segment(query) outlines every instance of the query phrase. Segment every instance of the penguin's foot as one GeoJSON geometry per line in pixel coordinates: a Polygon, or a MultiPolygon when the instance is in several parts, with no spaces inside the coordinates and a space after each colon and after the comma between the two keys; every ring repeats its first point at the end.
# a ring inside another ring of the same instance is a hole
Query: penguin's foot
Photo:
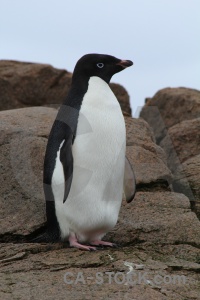
{"type": "Polygon", "coordinates": [[[113,243],[99,240],[94,240],[96,241],[93,241],[89,244],[96,246],[104,246],[113,247],[117,247],[117,245],[113,243]]]}
{"type": "Polygon", "coordinates": [[[75,236],[70,236],[69,239],[70,246],[73,247],[83,250],[91,251],[95,251],[96,249],[96,247],[89,246],[81,244],[78,242],[75,236]]]}

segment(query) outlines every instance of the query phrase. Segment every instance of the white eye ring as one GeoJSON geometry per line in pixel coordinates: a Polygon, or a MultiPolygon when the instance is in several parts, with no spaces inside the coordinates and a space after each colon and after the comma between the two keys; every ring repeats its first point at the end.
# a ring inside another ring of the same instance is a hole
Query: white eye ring
{"type": "Polygon", "coordinates": [[[99,68],[103,68],[104,66],[104,64],[102,63],[97,63],[97,67],[99,68]]]}

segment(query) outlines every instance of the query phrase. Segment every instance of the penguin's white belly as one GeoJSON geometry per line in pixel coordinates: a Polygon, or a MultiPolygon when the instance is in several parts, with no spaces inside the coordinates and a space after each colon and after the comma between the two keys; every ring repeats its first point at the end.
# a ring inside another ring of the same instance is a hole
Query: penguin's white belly
{"type": "MultiPolygon", "coordinates": [[[[117,221],[122,199],[125,156],[125,141],[126,137],[124,120],[119,103],[110,88],[103,80],[98,77],[90,77],[88,90],[83,99],[78,122],[76,138],[72,147],[74,162],[72,185],[67,199],[63,205],[64,185],[58,189],[54,184],[56,214],[60,227],[63,239],[71,233],[75,233],[79,241],[86,241],[100,238],[109,230],[114,227],[117,221]]],[[[56,166],[53,177],[55,177],[62,182],[62,175],[64,181],[64,176],[59,164],[61,164],[57,158],[56,166]]]]}

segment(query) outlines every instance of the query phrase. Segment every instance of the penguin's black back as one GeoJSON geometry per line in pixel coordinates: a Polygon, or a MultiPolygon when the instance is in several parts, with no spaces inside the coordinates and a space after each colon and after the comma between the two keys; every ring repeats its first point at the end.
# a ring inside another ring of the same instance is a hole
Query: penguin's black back
{"type": "MultiPolygon", "coordinates": [[[[45,196],[46,204],[47,230],[44,235],[38,237],[37,241],[42,242],[55,242],[60,240],[60,230],[58,222],[56,216],[55,205],[55,201],[52,189],[52,178],[55,167],[56,161],[57,153],[61,144],[64,139],[65,142],[61,149],[61,153],[64,165],[65,165],[64,171],[65,173],[65,177],[68,181],[72,175],[73,171],[73,159],[71,149],[73,143],[76,135],[76,131],[79,113],[84,96],[88,88],[88,84],[87,80],[82,80],[81,84],[76,85],[72,85],[72,86],[63,104],[60,108],[57,115],[56,119],[53,124],[48,140],[45,156],[44,162],[43,177],[43,187],[45,196]]],[[[68,189],[65,194],[68,193],[71,185],[71,180],[68,184],[68,189]]]]}

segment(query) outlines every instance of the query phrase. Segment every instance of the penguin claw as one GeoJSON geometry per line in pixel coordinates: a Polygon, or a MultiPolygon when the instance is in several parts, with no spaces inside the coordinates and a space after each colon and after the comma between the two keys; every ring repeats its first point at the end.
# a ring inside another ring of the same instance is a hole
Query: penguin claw
{"type": "Polygon", "coordinates": [[[77,242],[78,243],[71,243],[70,246],[76,248],[80,249],[80,250],[95,251],[97,250],[96,247],[91,246],[83,245],[77,242]]]}
{"type": "MultiPolygon", "coordinates": [[[[105,249],[105,246],[101,245],[95,245],[96,250],[100,250],[98,251],[103,250],[105,249]]],[[[92,247],[92,244],[91,245],[92,247]]]]}
{"type": "Polygon", "coordinates": [[[97,250],[97,248],[95,247],[88,246],[90,252],[91,251],[92,252],[97,250]]]}
{"type": "Polygon", "coordinates": [[[113,246],[111,247],[115,248],[119,248],[121,247],[117,244],[113,243],[113,246]]]}
{"type": "Polygon", "coordinates": [[[77,237],[71,236],[69,238],[70,247],[78,248],[78,249],[82,250],[93,251],[97,250],[96,247],[84,245],[79,243],[76,238],[77,237]]]}
{"type": "Polygon", "coordinates": [[[109,247],[118,248],[117,244],[109,242],[98,240],[94,240],[96,241],[92,241],[91,244],[92,245],[102,247],[100,248],[109,247]]]}

